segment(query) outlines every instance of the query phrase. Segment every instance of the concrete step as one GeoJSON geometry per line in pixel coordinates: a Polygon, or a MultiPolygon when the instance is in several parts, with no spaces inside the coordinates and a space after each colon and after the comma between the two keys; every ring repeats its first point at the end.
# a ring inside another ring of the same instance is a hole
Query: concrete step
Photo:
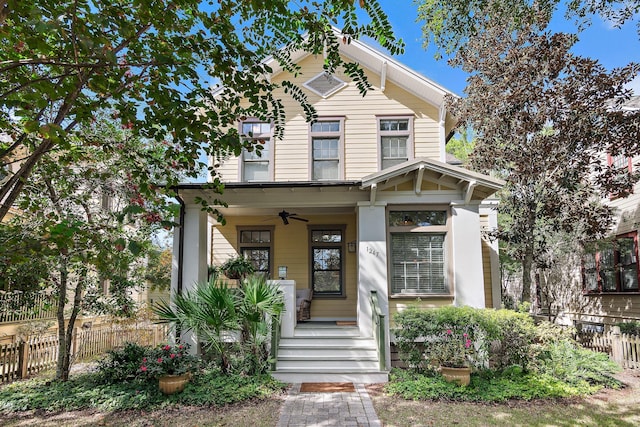
{"type": "Polygon", "coordinates": [[[350,337],[305,337],[283,338],[280,339],[280,349],[288,347],[324,348],[377,348],[375,340],[370,338],[350,337]]]}
{"type": "Polygon", "coordinates": [[[299,357],[297,358],[321,359],[325,360],[349,358],[361,360],[366,360],[372,358],[377,359],[377,349],[373,348],[359,347],[347,348],[343,347],[333,348],[302,347],[296,346],[294,347],[280,347],[278,354],[278,357],[282,359],[299,357]]]}
{"type": "Polygon", "coordinates": [[[351,370],[345,370],[339,371],[335,370],[327,371],[317,370],[313,371],[279,370],[271,373],[273,377],[283,382],[290,383],[319,382],[349,382],[366,384],[377,383],[384,383],[388,382],[388,372],[382,371],[359,372],[351,370]]]}
{"type": "Polygon", "coordinates": [[[369,371],[378,369],[379,367],[377,358],[363,360],[359,359],[346,359],[342,358],[319,360],[320,359],[298,358],[283,358],[278,357],[277,364],[277,370],[284,369],[298,369],[302,370],[307,369],[325,369],[342,370],[346,369],[353,370],[364,370],[369,371]]]}
{"type": "Polygon", "coordinates": [[[360,337],[360,332],[359,328],[355,327],[346,327],[326,326],[315,329],[309,328],[296,328],[294,331],[294,336],[297,337],[360,337]]]}

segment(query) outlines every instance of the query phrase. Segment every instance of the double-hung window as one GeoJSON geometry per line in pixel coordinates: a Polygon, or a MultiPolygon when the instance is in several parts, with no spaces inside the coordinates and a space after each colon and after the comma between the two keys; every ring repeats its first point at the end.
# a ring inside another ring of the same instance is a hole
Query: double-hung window
{"type": "Polygon", "coordinates": [[[250,143],[252,147],[243,149],[242,156],[241,181],[245,182],[258,181],[271,181],[273,176],[272,167],[272,148],[273,138],[272,131],[273,127],[271,123],[258,121],[246,121],[241,123],[241,137],[244,143],[250,143]]]}
{"type": "Polygon", "coordinates": [[[602,245],[597,252],[584,254],[582,267],[584,292],[593,293],[624,292],[639,292],[638,247],[637,231],[617,236],[612,242],[602,245]]]}
{"type": "Polygon", "coordinates": [[[337,180],[343,177],[341,162],[341,158],[343,135],[343,118],[337,118],[335,119],[322,119],[310,125],[311,153],[312,151],[311,168],[311,178],[314,181],[327,180],[337,180]]]}
{"type": "Polygon", "coordinates": [[[245,258],[251,261],[257,274],[263,275],[267,278],[271,278],[272,265],[273,241],[272,237],[273,233],[273,227],[243,227],[238,229],[239,235],[239,253],[245,258]]]}
{"type": "Polygon", "coordinates": [[[345,226],[321,226],[320,228],[310,227],[309,231],[310,235],[311,267],[311,280],[314,297],[320,297],[325,296],[329,297],[344,296],[344,242],[345,226]]]}
{"type": "Polygon", "coordinates": [[[447,214],[446,210],[429,210],[419,211],[399,210],[389,212],[390,248],[390,278],[391,294],[399,295],[404,294],[449,294],[446,270],[447,214]]]}
{"type": "Polygon", "coordinates": [[[613,191],[610,195],[610,199],[614,199],[625,196],[633,189],[628,187],[633,169],[632,159],[622,154],[613,156],[611,155],[607,155],[607,165],[614,170],[615,176],[615,181],[620,184],[619,191],[613,191]]]}
{"type": "Polygon", "coordinates": [[[412,128],[413,122],[410,117],[378,117],[378,129],[380,149],[381,156],[380,161],[381,169],[385,169],[404,162],[413,157],[412,128]]]}

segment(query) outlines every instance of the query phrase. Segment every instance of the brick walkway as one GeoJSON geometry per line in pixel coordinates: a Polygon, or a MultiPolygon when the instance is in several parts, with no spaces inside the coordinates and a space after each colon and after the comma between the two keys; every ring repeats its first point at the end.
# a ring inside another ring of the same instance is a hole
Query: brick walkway
{"type": "Polygon", "coordinates": [[[277,427],[317,427],[352,426],[362,427],[367,426],[378,427],[382,425],[375,412],[371,399],[363,384],[355,384],[356,392],[346,392],[300,393],[301,384],[293,384],[283,405],[277,427]]]}

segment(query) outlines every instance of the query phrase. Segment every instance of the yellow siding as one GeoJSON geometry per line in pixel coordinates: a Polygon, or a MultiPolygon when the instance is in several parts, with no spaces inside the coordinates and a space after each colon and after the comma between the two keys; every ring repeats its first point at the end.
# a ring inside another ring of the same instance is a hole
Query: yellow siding
{"type": "MultiPolygon", "coordinates": [[[[354,83],[350,81],[346,75],[338,72],[335,76],[348,84],[338,92],[325,99],[305,89],[309,100],[315,107],[319,117],[344,116],[344,176],[346,180],[357,180],[367,175],[378,171],[378,148],[376,115],[408,115],[414,117],[414,157],[426,157],[439,160],[440,156],[438,113],[437,109],[390,82],[386,84],[385,93],[375,86],[363,99],[354,83]]],[[[309,180],[309,147],[308,124],[298,103],[282,92],[275,95],[282,100],[286,114],[286,121],[284,139],[275,142],[274,158],[275,162],[274,176],[276,181],[302,181],[309,180]]],[[[323,71],[323,58],[310,56],[299,63],[303,70],[296,78],[284,73],[272,78],[275,84],[287,79],[300,86],[323,71]]],[[[224,181],[238,181],[238,158],[232,157],[223,163],[218,170],[224,181]]],[[[366,68],[365,72],[371,84],[378,84],[379,76],[366,68]]]]}
{"type": "MultiPolygon", "coordinates": [[[[481,242],[482,246],[483,279],[484,281],[485,307],[488,308],[493,308],[492,278],[491,275],[491,247],[488,241],[483,237],[481,242]]],[[[489,219],[488,215],[480,215],[480,223],[481,229],[489,229],[489,219]]]]}
{"type": "MultiPolygon", "coordinates": [[[[212,257],[215,264],[219,264],[223,262],[229,257],[237,254],[237,226],[275,226],[273,237],[273,265],[276,275],[278,266],[286,265],[288,269],[287,279],[295,280],[298,289],[310,287],[309,248],[307,224],[299,221],[291,221],[286,227],[277,216],[271,221],[265,222],[265,216],[229,216],[225,226],[218,225],[214,228],[212,250],[212,257]]],[[[345,243],[345,286],[346,298],[340,299],[326,299],[314,298],[311,307],[311,316],[329,318],[355,318],[357,301],[357,254],[347,252],[345,243]]],[[[345,242],[356,241],[356,228],[355,215],[305,215],[314,226],[323,224],[338,225],[346,225],[346,237],[345,242]]]]}

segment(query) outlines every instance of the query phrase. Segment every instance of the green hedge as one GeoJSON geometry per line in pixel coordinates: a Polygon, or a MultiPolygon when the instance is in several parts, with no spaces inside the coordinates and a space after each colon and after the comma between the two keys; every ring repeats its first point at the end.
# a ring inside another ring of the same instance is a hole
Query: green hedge
{"type": "Polygon", "coordinates": [[[633,321],[629,322],[622,322],[615,324],[620,327],[620,331],[624,334],[640,336],[640,322],[636,321],[633,321]]]}
{"type": "Polygon", "coordinates": [[[477,367],[484,367],[490,363],[492,367],[499,369],[509,366],[516,365],[526,368],[532,356],[531,346],[536,337],[534,322],[528,314],[515,312],[510,310],[477,309],[469,307],[443,307],[435,309],[423,309],[412,307],[396,314],[395,319],[397,327],[395,331],[396,343],[402,360],[409,366],[418,370],[429,370],[437,367],[430,364],[429,340],[447,330],[464,330],[468,332],[476,347],[476,352],[472,363],[477,367]]]}

